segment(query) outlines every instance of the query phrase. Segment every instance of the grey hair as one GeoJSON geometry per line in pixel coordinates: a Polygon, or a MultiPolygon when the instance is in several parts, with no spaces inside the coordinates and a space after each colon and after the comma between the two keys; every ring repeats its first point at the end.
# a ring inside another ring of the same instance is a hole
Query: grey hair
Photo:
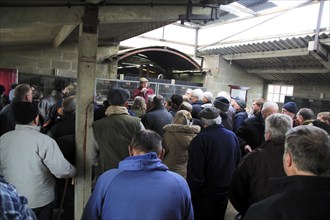
{"type": "Polygon", "coordinates": [[[218,125],[222,123],[222,120],[220,116],[217,116],[219,117],[213,119],[209,119],[201,118],[201,121],[202,125],[206,125],[208,127],[213,125],[216,124],[218,125]]]}
{"type": "Polygon", "coordinates": [[[203,94],[203,98],[205,98],[209,101],[212,101],[213,97],[213,93],[209,91],[205,91],[203,94]]]}
{"type": "Polygon", "coordinates": [[[276,113],[277,114],[273,114],[266,118],[265,125],[265,133],[267,133],[268,132],[271,136],[272,139],[284,139],[287,131],[292,128],[292,118],[289,116],[284,114],[276,113]]]}
{"type": "Polygon", "coordinates": [[[279,107],[277,103],[275,102],[266,102],[263,104],[262,111],[263,111],[271,107],[272,107],[278,111],[279,107]]]}
{"type": "Polygon", "coordinates": [[[199,99],[197,100],[202,100],[203,98],[203,92],[204,94],[203,90],[199,89],[194,89],[192,92],[191,97],[196,97],[199,99]]]}
{"type": "Polygon", "coordinates": [[[31,90],[32,90],[29,84],[19,84],[19,85],[15,87],[14,93],[14,97],[15,97],[17,101],[24,101],[25,97],[29,92],[31,90]]]}
{"type": "Polygon", "coordinates": [[[295,127],[288,131],[285,138],[285,153],[291,154],[293,162],[294,162],[298,170],[310,172],[316,175],[320,175],[327,176],[329,172],[330,162],[330,139],[328,134],[322,129],[314,126],[308,125],[302,125],[295,127]]]}

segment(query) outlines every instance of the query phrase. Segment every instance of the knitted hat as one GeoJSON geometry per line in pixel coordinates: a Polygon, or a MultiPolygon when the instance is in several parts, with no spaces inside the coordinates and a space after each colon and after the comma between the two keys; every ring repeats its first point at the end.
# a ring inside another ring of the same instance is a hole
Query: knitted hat
{"type": "Polygon", "coordinates": [[[213,102],[214,107],[215,107],[219,109],[224,112],[227,112],[229,108],[229,102],[227,98],[222,96],[218,97],[217,96],[213,102]]]}
{"type": "Polygon", "coordinates": [[[283,108],[289,112],[292,113],[296,114],[297,112],[297,105],[293,102],[288,102],[284,104],[282,108],[283,108]]]}
{"type": "Polygon", "coordinates": [[[141,78],[140,79],[141,84],[143,82],[148,82],[148,79],[143,77],[141,78]]]}
{"type": "Polygon", "coordinates": [[[236,100],[237,104],[243,108],[246,108],[246,104],[244,100],[239,98],[240,99],[236,100]]]}
{"type": "Polygon", "coordinates": [[[208,107],[210,108],[206,108],[200,112],[199,112],[198,116],[201,118],[210,119],[214,119],[218,117],[219,117],[220,112],[219,109],[218,109],[214,107],[208,107]]]}
{"type": "Polygon", "coordinates": [[[129,100],[130,96],[130,94],[128,90],[127,89],[119,88],[111,88],[109,91],[108,96],[108,100],[110,104],[114,106],[118,106],[122,105],[127,101],[129,100]]]}
{"type": "Polygon", "coordinates": [[[21,102],[21,101],[13,104],[13,114],[17,124],[28,124],[30,123],[37,117],[38,113],[38,107],[33,104],[34,103],[26,102],[21,102]]]}

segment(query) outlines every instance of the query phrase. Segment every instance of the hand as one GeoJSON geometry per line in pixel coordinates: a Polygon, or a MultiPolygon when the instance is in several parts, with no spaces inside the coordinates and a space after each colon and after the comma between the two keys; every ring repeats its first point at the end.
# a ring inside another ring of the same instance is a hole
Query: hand
{"type": "Polygon", "coordinates": [[[244,151],[247,153],[248,153],[252,151],[251,147],[249,145],[245,145],[244,147],[244,151]]]}
{"type": "Polygon", "coordinates": [[[142,88],[141,90],[142,92],[146,92],[147,90],[147,88],[142,88]]]}

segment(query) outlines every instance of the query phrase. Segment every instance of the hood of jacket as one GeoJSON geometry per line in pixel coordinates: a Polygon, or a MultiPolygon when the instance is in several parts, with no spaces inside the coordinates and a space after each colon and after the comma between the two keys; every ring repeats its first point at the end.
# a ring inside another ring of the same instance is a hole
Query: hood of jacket
{"type": "Polygon", "coordinates": [[[200,126],[194,125],[189,125],[173,124],[169,124],[163,127],[165,131],[175,132],[184,133],[195,134],[199,133],[201,129],[200,126]]]}
{"type": "Polygon", "coordinates": [[[150,170],[160,170],[165,171],[169,169],[166,165],[162,164],[161,160],[158,158],[156,152],[152,152],[142,155],[128,157],[119,163],[118,169],[121,170],[141,170],[145,171],[150,170]]]}

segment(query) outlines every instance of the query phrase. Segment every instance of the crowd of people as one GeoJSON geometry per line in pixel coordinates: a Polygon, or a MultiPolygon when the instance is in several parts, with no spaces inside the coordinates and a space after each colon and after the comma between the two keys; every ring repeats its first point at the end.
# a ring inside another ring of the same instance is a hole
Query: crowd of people
{"type": "MultiPolygon", "coordinates": [[[[140,85],[131,95],[128,90],[121,88],[110,88],[107,99],[102,105],[94,108],[93,138],[90,159],[93,166],[93,190],[83,212],[82,219],[224,219],[229,200],[238,212],[236,219],[330,219],[330,161],[330,112],[320,112],[316,116],[310,108],[298,108],[294,102],[286,102],[280,110],[277,103],[265,101],[261,98],[253,100],[251,110],[247,110],[246,101],[238,97],[231,97],[227,92],[221,91],[214,98],[212,92],[199,89],[188,89],[184,95],[174,93],[169,101],[160,94],[156,94],[148,85],[148,79],[142,77],[140,81],[140,85]],[[133,105],[128,104],[133,98],[133,105]]],[[[76,84],[58,80],[54,83],[54,89],[48,96],[42,97],[36,88],[27,84],[19,84],[14,88],[13,97],[3,108],[0,113],[0,173],[1,201],[0,219],[52,219],[53,209],[60,208],[59,218],[69,220],[74,219],[74,185],[76,153],[75,132],[76,84]]]]}

